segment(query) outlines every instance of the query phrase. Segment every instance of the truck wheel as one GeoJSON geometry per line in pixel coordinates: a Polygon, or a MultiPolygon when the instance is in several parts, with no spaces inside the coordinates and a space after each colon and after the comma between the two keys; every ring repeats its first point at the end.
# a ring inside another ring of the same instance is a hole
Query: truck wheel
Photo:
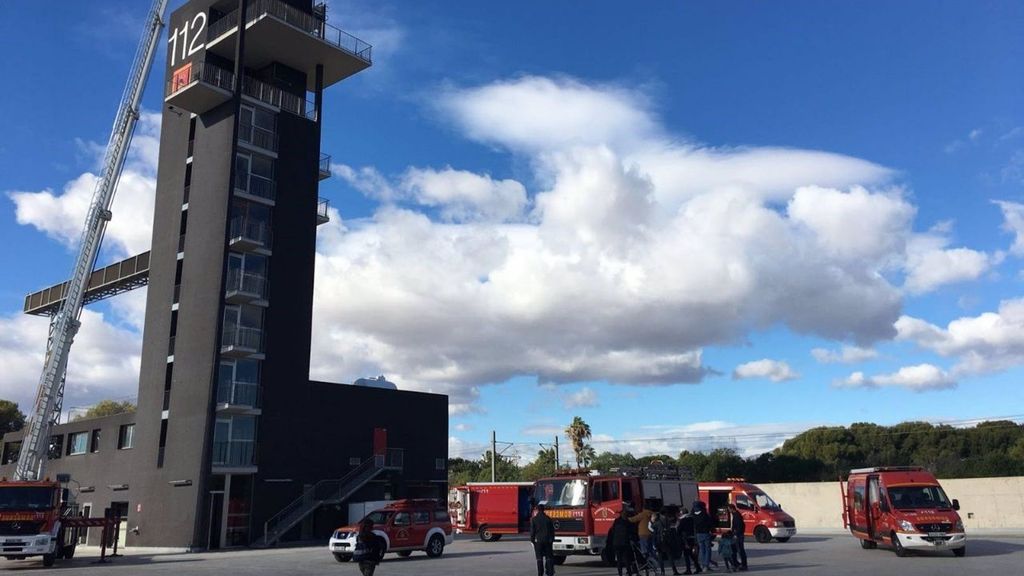
{"type": "Polygon", "coordinates": [[[567,558],[567,556],[563,555],[556,555],[553,557],[553,561],[554,565],[560,565],[564,564],[567,558]]]}
{"type": "Polygon", "coordinates": [[[52,567],[55,562],[55,554],[44,554],[42,558],[42,562],[44,567],[52,567]]]}
{"type": "Polygon", "coordinates": [[[785,543],[789,541],[790,539],[790,537],[780,537],[776,538],[776,541],[780,543],[785,543]]]}
{"type": "Polygon", "coordinates": [[[874,549],[877,547],[877,543],[872,540],[861,539],[860,544],[863,549],[874,549]]]}
{"type": "Polygon", "coordinates": [[[966,546],[952,550],[955,557],[964,557],[966,554],[966,546]]]}
{"type": "Polygon", "coordinates": [[[436,558],[442,555],[444,547],[444,540],[440,535],[436,534],[429,539],[426,550],[427,557],[436,558]]]}
{"type": "Polygon", "coordinates": [[[333,555],[337,562],[349,562],[353,556],[349,555],[343,554],[339,553],[334,553],[333,555]]]}
{"type": "Polygon", "coordinates": [[[489,526],[484,525],[479,530],[479,535],[481,540],[485,542],[493,542],[499,540],[502,536],[499,534],[495,534],[490,530],[489,526]]]}
{"type": "Polygon", "coordinates": [[[758,543],[766,543],[770,542],[772,538],[771,534],[767,528],[763,526],[757,526],[753,532],[755,539],[758,543]]]}
{"type": "Polygon", "coordinates": [[[907,557],[907,552],[900,542],[897,534],[892,532],[891,537],[895,554],[899,557],[907,557]]]}

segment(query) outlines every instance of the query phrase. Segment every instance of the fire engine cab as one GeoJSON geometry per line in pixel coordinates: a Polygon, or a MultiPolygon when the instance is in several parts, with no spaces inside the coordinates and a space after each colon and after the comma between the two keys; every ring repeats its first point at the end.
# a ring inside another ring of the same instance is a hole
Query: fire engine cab
{"type": "Polygon", "coordinates": [[[920,467],[878,467],[851,470],[843,494],[843,524],[859,539],[863,548],[870,549],[881,543],[891,546],[899,557],[905,556],[909,550],[951,550],[955,556],[962,557],[966,552],[966,537],[963,523],[958,513],[959,505],[957,499],[949,500],[939,483],[931,473],[920,467]]]}
{"type": "Polygon", "coordinates": [[[640,510],[644,502],[652,502],[656,507],[688,505],[698,498],[698,489],[689,470],[681,467],[654,465],[648,467],[626,468],[604,474],[585,470],[567,470],[548,478],[537,480],[534,484],[534,504],[545,504],[545,512],[553,521],[556,535],[553,546],[556,564],[563,564],[568,555],[600,555],[606,546],[606,538],[612,524],[624,506],[632,510],[640,510]]]}
{"type": "Polygon", "coordinates": [[[745,521],[745,535],[754,537],[758,543],[766,543],[774,539],[780,542],[787,542],[796,532],[795,519],[787,513],[767,494],[757,486],[747,482],[742,478],[730,478],[723,482],[700,482],[699,487],[700,499],[717,519],[719,531],[725,531],[730,525],[728,505],[734,503],[745,521]]]}

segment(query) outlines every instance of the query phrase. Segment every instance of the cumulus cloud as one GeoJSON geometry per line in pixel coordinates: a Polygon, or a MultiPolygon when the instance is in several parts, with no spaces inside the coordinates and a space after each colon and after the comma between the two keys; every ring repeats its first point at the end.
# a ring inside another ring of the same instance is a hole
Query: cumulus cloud
{"type": "Polygon", "coordinates": [[[821,348],[816,348],[811,350],[811,355],[820,363],[827,364],[838,363],[847,364],[860,362],[878,357],[878,352],[874,349],[845,345],[838,351],[821,348]]]}
{"type": "Polygon", "coordinates": [[[904,289],[913,294],[926,293],[944,285],[977,279],[1000,263],[1005,255],[1001,252],[991,254],[962,247],[958,248],[948,248],[951,223],[942,223],[928,233],[914,235],[907,244],[905,266],[906,274],[904,289]]]}
{"type": "Polygon", "coordinates": [[[899,340],[909,341],[924,349],[943,356],[958,359],[952,370],[953,374],[960,376],[998,372],[1024,363],[1024,299],[1003,300],[996,312],[986,312],[974,317],[963,317],[949,322],[946,328],[939,327],[924,320],[904,315],[895,324],[899,340]]]}
{"type": "MultiPolygon", "coordinates": [[[[114,327],[103,314],[90,310],[84,310],[81,319],[82,325],[74,341],[68,365],[64,405],[68,407],[90,405],[101,399],[130,397],[136,395],[141,353],[141,339],[136,331],[114,327]]],[[[0,364],[5,367],[0,373],[0,397],[17,402],[24,412],[31,411],[44,359],[48,328],[48,319],[20,314],[0,317],[0,364]]]]}
{"type": "MultiPolygon", "coordinates": [[[[118,184],[111,210],[114,216],[105,232],[104,249],[111,259],[119,259],[150,249],[156,182],[156,171],[159,143],[160,114],[147,112],[140,117],[125,166],[118,184]]],[[[18,224],[32,226],[71,248],[76,248],[81,236],[89,206],[99,178],[98,173],[86,172],[66,183],[60,194],[50,189],[40,191],[8,191],[7,195],[15,204],[18,224]]],[[[103,145],[90,144],[87,148],[93,154],[97,170],[105,148],[103,145]]]]}
{"type": "Polygon", "coordinates": [[[738,365],[734,370],[732,375],[733,379],[769,379],[773,382],[779,382],[793,380],[799,378],[799,374],[792,370],[786,362],[769,359],[762,359],[738,365]]]}
{"type": "Polygon", "coordinates": [[[589,387],[585,387],[577,391],[569,394],[565,398],[563,403],[566,409],[598,407],[599,402],[597,393],[589,387]]]}
{"type": "Polygon", "coordinates": [[[714,420],[681,425],[671,425],[645,426],[616,437],[605,435],[595,435],[592,443],[598,452],[609,451],[617,453],[630,453],[636,456],[659,454],[675,455],[682,451],[705,452],[720,448],[732,449],[744,457],[756,456],[779,447],[786,440],[795,436],[803,431],[823,423],[792,422],[743,425],[721,420],[714,420]]]}
{"type": "Polygon", "coordinates": [[[930,364],[922,364],[918,365],[903,367],[894,373],[871,376],[867,376],[862,372],[855,372],[845,379],[835,383],[837,387],[848,388],[900,387],[919,392],[952,388],[956,386],[955,378],[940,368],[930,364]]]}
{"type": "Polygon", "coordinates": [[[1024,204],[1006,201],[992,201],[999,206],[1003,214],[1004,221],[1002,229],[1014,235],[1014,241],[1010,249],[1011,253],[1016,256],[1020,256],[1024,255],[1024,204]]]}

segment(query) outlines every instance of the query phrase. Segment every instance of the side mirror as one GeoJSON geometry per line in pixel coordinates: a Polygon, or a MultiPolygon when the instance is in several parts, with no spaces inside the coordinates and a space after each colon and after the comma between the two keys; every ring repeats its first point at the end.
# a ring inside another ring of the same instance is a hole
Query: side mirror
{"type": "Polygon", "coordinates": [[[955,510],[959,511],[960,509],[960,504],[958,500],[953,498],[952,503],[952,508],[955,510]]]}

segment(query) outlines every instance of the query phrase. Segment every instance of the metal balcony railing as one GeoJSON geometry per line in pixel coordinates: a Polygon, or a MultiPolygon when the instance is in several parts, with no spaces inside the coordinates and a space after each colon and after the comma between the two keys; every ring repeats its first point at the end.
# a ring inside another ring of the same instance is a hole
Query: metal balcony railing
{"type": "MultiPolygon", "coordinates": [[[[278,0],[256,0],[249,3],[246,13],[246,24],[265,16],[273,17],[326,42],[355,56],[372,65],[372,45],[325,22],[322,15],[307,13],[278,0]]],[[[238,25],[238,10],[236,9],[210,25],[207,38],[212,41],[238,25]]]]}
{"type": "Polygon", "coordinates": [[[258,383],[235,380],[233,381],[219,382],[217,392],[217,404],[224,404],[238,406],[246,406],[254,408],[259,407],[260,401],[260,388],[258,383]]]}
{"type": "Polygon", "coordinates": [[[276,200],[276,184],[273,180],[254,174],[238,173],[235,179],[235,189],[245,193],[272,201],[276,200]]]}
{"type": "Polygon", "coordinates": [[[323,198],[319,198],[318,201],[316,218],[319,225],[320,224],[325,223],[329,221],[329,200],[323,198]]]}
{"type": "Polygon", "coordinates": [[[278,150],[278,137],[273,131],[250,124],[240,123],[239,128],[239,140],[256,147],[275,152],[278,150]]]}
{"type": "Polygon", "coordinates": [[[249,76],[244,76],[242,83],[242,90],[243,94],[254,99],[278,108],[283,111],[315,121],[316,117],[315,105],[308,99],[285,91],[249,76]]]}
{"type": "Polygon", "coordinates": [[[330,165],[331,161],[331,156],[327,154],[322,154],[320,155],[318,171],[319,175],[319,179],[322,180],[329,178],[331,174],[331,169],[330,165]]]}
{"type": "Polygon", "coordinates": [[[233,91],[234,85],[234,74],[230,71],[202,61],[192,63],[188,74],[175,75],[167,84],[165,96],[168,97],[190,86],[193,82],[200,81],[228,91],[233,91]]]}
{"type": "Polygon", "coordinates": [[[233,347],[237,349],[258,352],[262,350],[262,329],[256,328],[236,326],[229,324],[224,327],[222,335],[221,347],[233,347]]]}
{"type": "Polygon", "coordinates": [[[235,292],[252,295],[261,298],[265,297],[266,283],[266,276],[242,272],[241,270],[230,270],[227,277],[226,292],[235,292]]]}
{"type": "Polygon", "coordinates": [[[271,242],[271,237],[270,228],[265,222],[241,217],[236,217],[231,220],[230,227],[230,236],[232,240],[240,240],[255,244],[262,246],[269,246],[271,242]]]}
{"type": "Polygon", "coordinates": [[[212,462],[214,466],[239,467],[253,466],[256,464],[254,447],[255,443],[251,441],[218,441],[213,443],[213,447],[212,462]]]}

